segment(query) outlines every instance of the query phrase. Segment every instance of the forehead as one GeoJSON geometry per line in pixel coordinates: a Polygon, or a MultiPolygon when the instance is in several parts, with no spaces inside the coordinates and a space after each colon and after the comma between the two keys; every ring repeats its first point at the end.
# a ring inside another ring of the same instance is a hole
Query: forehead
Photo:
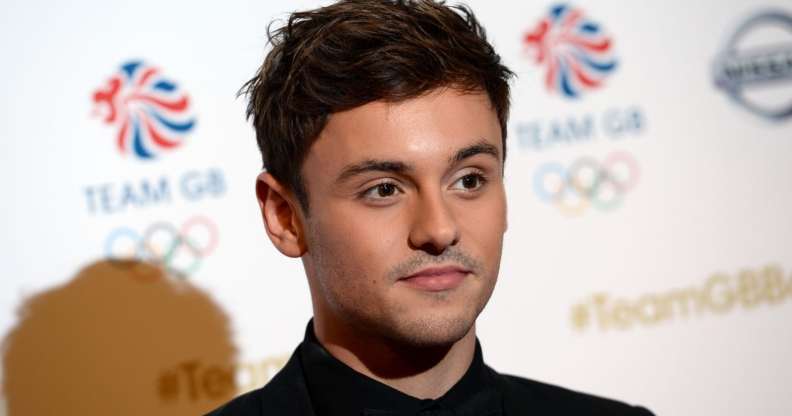
{"type": "Polygon", "coordinates": [[[484,141],[496,147],[503,154],[500,125],[495,112],[486,93],[466,93],[451,89],[439,89],[419,97],[396,103],[378,101],[331,115],[324,129],[309,151],[303,169],[307,181],[312,174],[332,175],[348,164],[367,159],[382,159],[407,161],[419,164],[423,162],[446,162],[449,156],[465,146],[484,141]]]}

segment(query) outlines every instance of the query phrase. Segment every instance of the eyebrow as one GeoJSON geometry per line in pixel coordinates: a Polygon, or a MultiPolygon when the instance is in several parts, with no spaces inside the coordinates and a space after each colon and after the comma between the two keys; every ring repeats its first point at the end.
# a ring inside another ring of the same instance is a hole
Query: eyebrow
{"type": "Polygon", "coordinates": [[[449,161],[451,163],[457,163],[479,154],[487,154],[492,156],[499,160],[500,160],[500,153],[496,147],[482,139],[476,143],[459,150],[449,161]]]}
{"type": "Polygon", "coordinates": [[[388,172],[400,174],[413,170],[412,166],[400,161],[384,160],[375,160],[372,159],[346,166],[339,175],[336,182],[342,182],[350,178],[364,173],[373,171],[382,172],[388,172]]]}
{"type": "MultiPolygon", "coordinates": [[[[384,160],[371,159],[345,166],[337,177],[336,182],[343,182],[355,176],[372,171],[379,172],[388,172],[398,174],[402,174],[414,170],[413,166],[404,162],[393,160],[384,160]]],[[[497,148],[488,142],[482,140],[474,144],[461,149],[454,154],[449,160],[449,164],[454,164],[479,154],[488,154],[500,160],[500,154],[497,148]]]]}

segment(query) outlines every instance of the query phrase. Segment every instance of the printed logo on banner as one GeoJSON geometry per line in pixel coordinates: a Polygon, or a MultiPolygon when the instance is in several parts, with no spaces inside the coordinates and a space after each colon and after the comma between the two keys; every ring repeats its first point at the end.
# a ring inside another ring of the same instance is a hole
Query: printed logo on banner
{"type": "Polygon", "coordinates": [[[265,384],[284,367],[290,356],[286,354],[279,354],[254,361],[238,363],[232,366],[224,365],[215,365],[195,359],[186,360],[162,371],[157,380],[157,389],[162,402],[186,401],[195,401],[221,398],[230,393],[241,394],[255,389],[265,384]]]}
{"type": "Polygon", "coordinates": [[[195,126],[196,120],[191,111],[188,96],[175,82],[163,76],[158,68],[146,64],[140,61],[130,61],[123,64],[118,72],[112,76],[105,86],[95,91],[93,97],[96,114],[104,112],[103,121],[117,128],[116,139],[116,146],[122,154],[130,153],[142,160],[154,159],[162,153],[179,147],[195,126]]]}
{"type": "Polygon", "coordinates": [[[168,222],[159,222],[149,225],[143,232],[124,226],[116,228],[109,233],[105,241],[105,253],[106,257],[121,264],[128,260],[140,260],[159,265],[178,276],[186,277],[196,272],[201,265],[204,259],[214,252],[218,244],[219,234],[217,225],[208,218],[201,216],[194,216],[178,226],[168,222]]]}
{"type": "Polygon", "coordinates": [[[622,142],[634,138],[640,137],[646,128],[647,121],[646,116],[642,109],[636,105],[624,108],[610,108],[598,114],[591,112],[523,122],[518,121],[516,125],[517,145],[522,149],[536,151],[541,151],[590,143],[605,139],[615,142],[622,142]]]}
{"type": "Polygon", "coordinates": [[[792,115],[792,14],[781,11],[765,11],[756,14],[743,21],[727,40],[724,47],[716,57],[713,64],[713,74],[715,85],[722,90],[734,101],[755,114],[773,120],[782,120],[792,115]]]}
{"type": "Polygon", "coordinates": [[[617,68],[617,61],[612,52],[612,40],[598,24],[587,18],[580,9],[566,4],[552,6],[548,15],[539,21],[535,28],[524,35],[523,42],[527,49],[534,53],[535,63],[545,68],[545,87],[552,93],[559,93],[568,98],[579,98],[583,92],[601,87],[604,81],[617,68]]]}
{"type": "Polygon", "coordinates": [[[590,157],[581,157],[568,166],[555,162],[544,163],[536,170],[533,180],[534,190],[539,199],[556,207],[561,213],[572,216],[582,215],[591,207],[604,212],[610,211],[620,206],[626,194],[636,186],[640,177],[640,169],[637,162],[628,152],[611,152],[602,162],[590,157]]]}
{"type": "Polygon", "coordinates": [[[87,210],[91,214],[114,214],[126,212],[131,210],[171,204],[178,200],[194,203],[203,201],[213,198],[221,198],[226,192],[227,186],[223,171],[217,168],[211,168],[204,170],[190,170],[178,175],[163,175],[155,177],[140,178],[133,181],[125,181],[118,183],[104,183],[83,187],[87,210]]]}
{"type": "MultiPolygon", "coordinates": [[[[600,25],[587,17],[579,8],[564,3],[550,8],[548,15],[541,19],[534,28],[523,35],[523,43],[527,51],[533,55],[536,64],[544,68],[544,81],[546,89],[552,94],[558,94],[577,103],[582,103],[582,96],[604,86],[606,79],[612,75],[620,64],[613,51],[613,41],[600,25]]],[[[555,114],[551,117],[521,120],[514,114],[517,144],[521,150],[538,152],[587,144],[605,140],[622,143],[630,139],[642,137],[647,127],[647,116],[640,105],[632,103],[622,103],[594,111],[590,109],[566,114],[555,114]]]]}
{"type": "Polygon", "coordinates": [[[684,287],[670,288],[663,291],[640,294],[631,298],[617,297],[605,292],[594,293],[571,307],[570,322],[575,330],[582,331],[594,327],[602,331],[615,330],[627,330],[677,322],[705,316],[727,315],[741,309],[747,311],[763,307],[778,307],[792,301],[792,273],[786,273],[779,264],[770,264],[759,268],[746,268],[730,274],[719,272],[711,274],[705,281],[684,287]]]}

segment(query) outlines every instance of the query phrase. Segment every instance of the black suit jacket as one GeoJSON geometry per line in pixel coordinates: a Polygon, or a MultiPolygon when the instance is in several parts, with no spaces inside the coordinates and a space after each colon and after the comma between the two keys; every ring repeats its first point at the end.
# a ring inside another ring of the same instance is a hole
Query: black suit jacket
{"type": "MultiPolygon", "coordinates": [[[[490,368],[485,368],[493,374],[503,398],[504,416],[553,415],[590,416],[610,415],[621,416],[652,416],[651,412],[641,407],[635,407],[616,401],[569,390],[559,387],[523,378],[499,374],[490,368]]],[[[298,348],[285,366],[268,384],[261,388],[242,395],[210,413],[206,416],[321,416],[314,412],[304,376],[298,348]]]]}

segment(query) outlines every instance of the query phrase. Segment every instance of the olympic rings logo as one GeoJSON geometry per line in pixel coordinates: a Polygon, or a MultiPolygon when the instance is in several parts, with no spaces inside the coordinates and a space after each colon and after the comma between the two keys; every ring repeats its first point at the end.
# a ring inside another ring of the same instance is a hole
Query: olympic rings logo
{"type": "Polygon", "coordinates": [[[141,233],[131,228],[125,227],[118,227],[110,233],[105,241],[105,248],[106,256],[112,261],[142,260],[162,266],[177,275],[184,277],[197,271],[204,259],[215,251],[219,238],[217,225],[207,218],[202,216],[196,216],[189,219],[178,228],[167,222],[159,222],[152,224],[141,233]]]}
{"type": "Polygon", "coordinates": [[[607,155],[601,163],[592,157],[583,157],[574,162],[567,168],[558,163],[552,162],[540,166],[535,173],[533,179],[534,191],[542,201],[553,204],[563,213],[571,216],[582,215],[590,206],[603,211],[610,211],[620,206],[623,201],[624,195],[636,185],[640,176],[640,169],[635,159],[629,154],[625,152],[614,152],[607,155]]]}

